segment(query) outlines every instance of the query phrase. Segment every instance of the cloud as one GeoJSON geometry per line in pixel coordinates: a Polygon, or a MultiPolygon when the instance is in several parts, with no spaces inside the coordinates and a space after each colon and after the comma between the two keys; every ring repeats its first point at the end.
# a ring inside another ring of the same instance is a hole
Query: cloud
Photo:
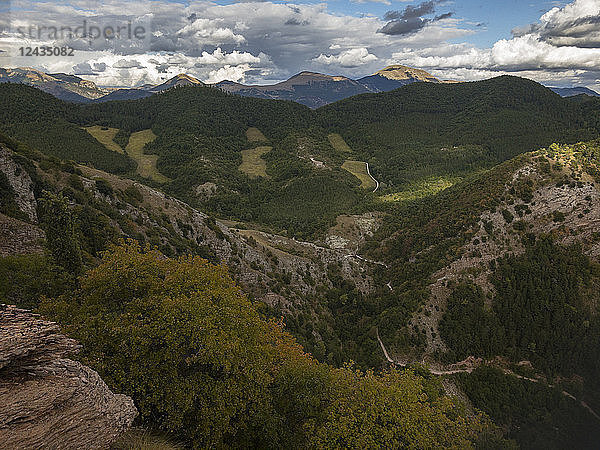
{"type": "Polygon", "coordinates": [[[438,4],[446,2],[444,0],[429,0],[414,6],[410,5],[406,6],[403,10],[389,11],[384,15],[384,20],[388,21],[385,26],[379,29],[378,33],[390,35],[408,35],[420,31],[428,24],[447,19],[452,17],[453,13],[449,12],[430,18],[426,18],[425,16],[434,14],[438,4]]]}
{"type": "MultiPolygon", "coordinates": [[[[75,26],[83,20],[111,23],[127,21],[143,24],[149,32],[142,43],[122,39],[118,45],[105,39],[63,41],[76,49],[75,57],[67,59],[14,59],[14,64],[49,68],[53,71],[69,71],[81,63],[105,62],[107,66],[106,71],[88,70],[96,83],[110,85],[136,83],[143,79],[159,81],[174,72],[187,72],[201,79],[218,76],[212,72],[229,65],[228,73],[238,76],[242,71],[248,82],[280,81],[302,70],[326,69],[329,73],[351,76],[362,76],[380,69],[380,60],[387,60],[394,50],[402,47],[419,48],[431,45],[440,45],[446,40],[463,36],[471,31],[462,27],[459,21],[451,18],[429,24],[424,31],[404,36],[377,33],[386,23],[379,17],[346,15],[329,11],[326,2],[288,5],[269,1],[257,2],[229,2],[223,5],[203,0],[189,2],[130,0],[124,9],[122,0],[106,0],[102,2],[87,0],[67,0],[63,2],[41,2],[34,0],[12,0],[19,9],[19,19],[12,25],[75,26]],[[139,61],[140,66],[126,67],[117,62],[122,59],[139,61]]],[[[0,35],[0,45],[6,42],[11,49],[23,44],[23,38],[0,35]]],[[[29,40],[28,44],[51,45],[51,40],[29,40]]]]}
{"type": "Polygon", "coordinates": [[[543,15],[538,23],[519,28],[513,29],[513,36],[518,37],[534,34],[551,45],[558,46],[593,48],[600,46],[600,3],[596,0],[577,0],[561,8],[554,8],[543,15]]]}
{"type": "Polygon", "coordinates": [[[204,46],[208,44],[240,44],[246,41],[245,37],[240,34],[236,34],[233,29],[223,25],[224,19],[217,19],[197,18],[190,23],[186,25],[174,35],[185,40],[189,40],[192,45],[204,46]]]}
{"type": "MultiPolygon", "coordinates": [[[[0,47],[11,56],[0,55],[12,66],[31,66],[50,72],[70,72],[87,73],[90,79],[101,85],[133,85],[159,82],[184,71],[204,81],[226,79],[251,83],[279,81],[303,70],[312,70],[357,78],[375,72],[385,65],[395,63],[423,68],[442,78],[465,80],[478,79],[504,73],[518,74],[559,84],[559,76],[564,76],[564,82],[599,88],[600,4],[599,0],[573,0],[567,5],[541,13],[539,21],[513,30],[513,36],[482,48],[462,42],[468,35],[483,31],[482,24],[461,19],[443,7],[453,3],[434,0],[424,1],[388,12],[382,17],[332,12],[327,2],[284,3],[271,1],[218,3],[208,0],[175,1],[129,0],[125,9],[122,0],[66,0],[62,2],[31,0],[11,0],[16,12],[10,20],[11,28],[0,31],[0,47]],[[64,39],[60,41],[34,37],[25,39],[14,31],[17,26],[78,26],[84,19],[91,23],[113,24],[131,21],[149,30],[144,40],[124,39],[115,42],[108,39],[64,39]],[[75,47],[75,56],[68,58],[24,58],[17,56],[19,46],[52,45],[58,43],[75,47]]],[[[0,17],[0,24],[7,22],[7,17],[0,17]]]]}
{"type": "Polygon", "coordinates": [[[314,62],[325,65],[330,65],[334,64],[343,67],[352,68],[361,66],[379,60],[376,56],[370,53],[367,49],[363,47],[344,51],[337,55],[327,55],[321,54],[316,58],[313,59],[314,62]]]}
{"type": "MultiPolygon", "coordinates": [[[[600,45],[590,45],[595,32],[600,33],[600,16],[592,18],[591,13],[600,13],[600,2],[587,0],[577,0],[561,8],[555,8],[542,16],[539,23],[530,25],[514,32],[512,39],[502,39],[493,44],[492,48],[482,49],[466,45],[455,45],[442,49],[413,52],[404,52],[404,59],[420,67],[431,68],[463,68],[518,72],[536,70],[559,70],[572,69],[600,71],[600,45]],[[568,32],[574,38],[574,32],[568,26],[574,23],[583,23],[594,28],[591,35],[582,35],[579,45],[563,45],[565,42],[557,42],[560,36],[565,37],[568,32]],[[582,13],[582,18],[576,15],[582,13]]],[[[401,55],[397,52],[396,57],[401,55]]]]}
{"type": "Polygon", "coordinates": [[[105,71],[108,67],[106,63],[95,63],[91,64],[87,62],[83,62],[73,66],[73,74],[82,76],[84,75],[89,76],[96,75],[105,71]]]}
{"type": "Polygon", "coordinates": [[[237,82],[244,82],[246,72],[250,71],[251,67],[247,64],[244,64],[236,66],[226,65],[218,69],[210,71],[206,80],[207,83],[217,83],[225,80],[237,82]]]}
{"type": "Polygon", "coordinates": [[[580,85],[598,89],[600,85],[600,21],[600,3],[596,0],[576,0],[560,8],[554,8],[541,16],[539,22],[513,30],[513,38],[497,40],[490,48],[480,48],[466,44],[447,44],[422,48],[412,48],[408,47],[394,53],[389,61],[423,68],[442,78],[453,78],[461,80],[470,80],[493,77],[502,74],[511,74],[531,78],[544,83],[563,86],[580,85]]]}
{"type": "Polygon", "coordinates": [[[374,3],[379,3],[387,5],[390,5],[392,1],[388,0],[349,0],[353,3],[362,4],[371,2],[374,3]]]}
{"type": "Polygon", "coordinates": [[[132,60],[120,59],[120,60],[115,63],[114,63],[112,67],[120,69],[145,68],[136,60],[132,60]]]}
{"type": "Polygon", "coordinates": [[[303,26],[309,25],[309,22],[307,21],[303,21],[296,18],[290,18],[283,24],[286,25],[305,25],[303,26]]]}
{"type": "Polygon", "coordinates": [[[436,0],[430,0],[415,6],[411,5],[406,6],[403,11],[388,11],[384,16],[384,20],[408,20],[422,17],[422,16],[434,13],[436,4],[436,0]]]}

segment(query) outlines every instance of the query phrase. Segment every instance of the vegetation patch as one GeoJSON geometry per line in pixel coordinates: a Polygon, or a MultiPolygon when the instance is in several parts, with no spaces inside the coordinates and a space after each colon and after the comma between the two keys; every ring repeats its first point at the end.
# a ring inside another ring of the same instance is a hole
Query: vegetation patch
{"type": "MultiPolygon", "coordinates": [[[[474,448],[481,438],[498,430],[482,415],[466,416],[463,408],[444,395],[440,380],[411,371],[362,372],[350,366],[337,369],[313,360],[277,322],[264,320],[257,309],[232,281],[226,267],[213,265],[198,257],[167,258],[155,250],[144,250],[131,240],[104,253],[102,262],[81,277],[77,288],[53,299],[44,298],[39,310],[45,316],[59,322],[67,334],[82,342],[81,361],[97,370],[110,388],[133,398],[144,425],[168,434],[188,448],[227,447],[258,448],[396,448],[400,442],[409,448],[474,448]]],[[[140,443],[147,449],[153,443],[144,438],[140,443]]],[[[494,448],[507,448],[499,440],[494,448]]],[[[134,442],[124,448],[137,448],[134,442]]],[[[159,448],[169,448],[161,442],[159,448]]]]}
{"type": "Polygon", "coordinates": [[[271,151],[272,147],[265,146],[261,146],[252,149],[242,150],[242,163],[239,167],[239,170],[246,174],[251,178],[255,178],[259,177],[268,178],[266,171],[266,163],[262,158],[263,155],[271,151]]]}
{"type": "Polygon", "coordinates": [[[367,171],[367,167],[365,162],[359,161],[346,160],[342,166],[342,168],[353,174],[355,176],[361,181],[360,187],[366,189],[374,189],[376,185],[373,179],[367,171]]]}
{"type": "Polygon", "coordinates": [[[143,150],[146,144],[152,142],[156,139],[156,135],[149,129],[133,133],[132,133],[129,139],[129,142],[126,148],[126,153],[138,163],[137,173],[145,178],[149,178],[162,184],[170,180],[159,172],[156,165],[158,157],[157,155],[148,155],[144,154],[143,150]]]}
{"type": "Polygon", "coordinates": [[[413,182],[405,189],[401,191],[392,193],[381,197],[384,202],[400,202],[418,199],[433,195],[447,188],[452,186],[461,180],[461,178],[456,176],[435,176],[429,178],[413,182]]]}
{"type": "Polygon", "coordinates": [[[334,148],[336,150],[342,153],[352,153],[352,149],[348,145],[340,134],[334,133],[328,134],[328,139],[330,143],[334,148]]]}
{"type": "Polygon", "coordinates": [[[119,131],[118,129],[98,126],[92,126],[83,128],[91,135],[108,149],[115,152],[120,153],[124,153],[122,147],[113,140],[119,131]]]}
{"type": "Polygon", "coordinates": [[[264,142],[268,140],[264,135],[259,129],[254,127],[251,127],[246,130],[246,136],[249,142],[264,142]]]}

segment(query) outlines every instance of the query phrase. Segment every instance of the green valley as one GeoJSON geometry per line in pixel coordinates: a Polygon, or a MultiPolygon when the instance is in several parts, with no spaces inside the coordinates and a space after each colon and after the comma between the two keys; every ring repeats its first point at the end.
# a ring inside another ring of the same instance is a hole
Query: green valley
{"type": "MultiPolygon", "coordinates": [[[[338,447],[355,422],[347,420],[347,412],[358,415],[365,407],[374,417],[350,446],[363,447],[390,422],[399,430],[414,420],[422,447],[449,446],[442,429],[462,448],[548,448],[557,442],[587,449],[600,438],[599,325],[598,319],[600,187],[600,100],[564,99],[533,81],[507,76],[471,83],[415,83],[387,93],[359,95],[313,110],[296,103],[236,96],[202,85],[182,86],[143,99],[92,104],[67,104],[29,86],[0,84],[1,177],[0,225],[7,232],[0,262],[0,301],[38,309],[60,323],[85,346],[81,357],[116,389],[134,398],[145,424],[196,446],[239,443],[272,449],[290,442],[299,447],[338,447]],[[158,351],[144,337],[149,334],[173,347],[158,351]],[[155,385],[156,373],[168,373],[169,383],[155,385]],[[140,370],[151,360],[152,378],[140,370]],[[197,400],[208,391],[212,396],[205,404],[197,400]],[[29,234],[19,241],[19,229],[29,234]]],[[[408,438],[398,430],[385,443],[408,438]]]]}

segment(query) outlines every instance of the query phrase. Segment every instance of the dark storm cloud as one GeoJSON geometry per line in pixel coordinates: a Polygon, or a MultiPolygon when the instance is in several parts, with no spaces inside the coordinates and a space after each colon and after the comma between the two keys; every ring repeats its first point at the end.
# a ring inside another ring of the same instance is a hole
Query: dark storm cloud
{"type": "Polygon", "coordinates": [[[310,24],[310,22],[305,20],[301,20],[294,18],[289,18],[285,23],[285,25],[289,25],[298,26],[303,25],[305,26],[310,24]]]}
{"type": "Polygon", "coordinates": [[[446,19],[451,17],[455,14],[453,12],[449,12],[436,16],[433,20],[433,21],[437,21],[446,19]]]}
{"type": "Polygon", "coordinates": [[[600,48],[600,15],[582,17],[571,20],[531,24],[527,26],[513,29],[512,33],[514,37],[518,37],[534,33],[539,35],[540,39],[558,47],[565,46],[571,46],[583,48],[600,48]]]}
{"type": "Polygon", "coordinates": [[[378,30],[378,33],[390,35],[405,35],[417,32],[423,28],[428,24],[451,17],[454,13],[450,12],[446,13],[430,18],[423,17],[435,13],[436,7],[439,3],[443,3],[447,0],[431,0],[415,5],[409,5],[402,10],[388,11],[384,16],[384,20],[389,21],[385,26],[378,30]]]}
{"type": "Polygon", "coordinates": [[[405,19],[395,20],[388,22],[385,26],[378,30],[379,33],[390,35],[404,35],[416,32],[423,28],[429,21],[429,19],[415,18],[413,19],[405,19]]]}
{"type": "Polygon", "coordinates": [[[400,11],[389,11],[384,15],[384,19],[389,21],[394,20],[408,20],[421,17],[425,15],[434,14],[436,2],[434,0],[430,0],[415,6],[409,5],[404,10],[400,11]]]}

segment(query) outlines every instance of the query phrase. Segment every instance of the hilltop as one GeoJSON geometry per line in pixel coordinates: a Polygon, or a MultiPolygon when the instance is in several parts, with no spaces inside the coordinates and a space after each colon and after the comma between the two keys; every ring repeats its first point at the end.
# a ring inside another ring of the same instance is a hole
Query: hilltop
{"type": "Polygon", "coordinates": [[[416,82],[440,83],[440,80],[423,70],[413,68],[401,65],[391,65],[381,70],[370,76],[364,77],[356,81],[367,87],[370,92],[385,92],[393,90],[405,85],[416,82]]]}

